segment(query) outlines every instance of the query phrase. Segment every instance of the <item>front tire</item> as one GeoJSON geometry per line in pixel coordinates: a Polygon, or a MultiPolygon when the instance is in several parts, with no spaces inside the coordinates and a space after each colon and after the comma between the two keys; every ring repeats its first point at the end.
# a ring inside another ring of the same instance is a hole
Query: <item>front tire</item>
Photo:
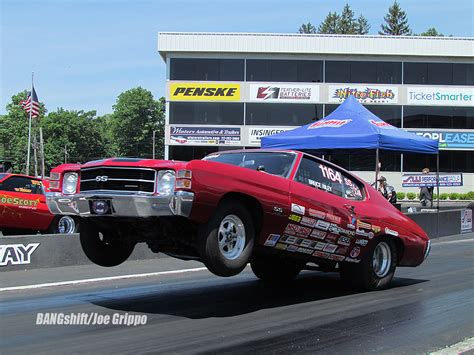
{"type": "Polygon", "coordinates": [[[295,279],[301,271],[304,265],[300,263],[291,263],[281,258],[273,257],[260,256],[255,258],[251,262],[251,268],[256,277],[265,283],[272,284],[276,284],[287,283],[295,279]]]}
{"type": "Polygon", "coordinates": [[[346,282],[350,284],[353,288],[364,291],[371,291],[384,289],[388,287],[395,273],[397,261],[397,250],[394,241],[390,238],[386,237],[382,237],[365,256],[359,264],[345,264],[341,265],[341,278],[346,282]]]}
{"type": "Polygon", "coordinates": [[[80,242],[83,250],[89,260],[98,265],[105,267],[109,267],[116,266],[126,261],[133,251],[135,245],[127,243],[115,237],[113,230],[99,230],[92,222],[82,221],[80,229],[80,242]]]}
{"type": "Polygon", "coordinates": [[[245,268],[252,254],[255,236],[255,231],[254,222],[249,212],[241,203],[234,201],[227,201],[220,205],[208,223],[200,227],[199,236],[199,250],[202,260],[208,269],[216,275],[226,277],[237,275],[245,268]]]}

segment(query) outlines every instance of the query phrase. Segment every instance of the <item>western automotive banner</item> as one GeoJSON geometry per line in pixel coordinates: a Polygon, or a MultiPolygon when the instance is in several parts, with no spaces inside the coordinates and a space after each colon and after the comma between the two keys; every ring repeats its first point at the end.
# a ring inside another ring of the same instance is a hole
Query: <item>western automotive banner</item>
{"type": "Polygon", "coordinates": [[[241,139],[241,128],[225,127],[180,127],[170,126],[170,145],[240,145],[241,139]]]}
{"type": "Polygon", "coordinates": [[[220,83],[189,83],[173,82],[169,84],[169,100],[172,101],[240,101],[240,84],[220,83]]]}
{"type": "Polygon", "coordinates": [[[341,103],[348,97],[352,95],[362,104],[396,104],[399,102],[398,95],[398,88],[394,86],[366,85],[352,85],[341,84],[337,85],[328,85],[328,103],[341,103]]]}
{"type": "Polygon", "coordinates": [[[255,126],[247,127],[248,145],[256,146],[260,146],[261,138],[267,136],[294,129],[295,127],[281,127],[255,126]]]}
{"type": "Polygon", "coordinates": [[[470,87],[458,87],[454,88],[440,87],[425,87],[407,87],[407,104],[416,105],[426,105],[457,106],[474,106],[474,88],[470,87]]]}
{"type": "Polygon", "coordinates": [[[260,84],[250,84],[249,89],[249,102],[258,102],[273,103],[277,102],[284,103],[315,103],[320,102],[319,97],[319,85],[290,84],[262,83],[260,84]]]}
{"type": "MultiPolygon", "coordinates": [[[[436,186],[436,174],[402,174],[402,187],[415,187],[432,186],[436,186]]],[[[462,173],[444,173],[439,175],[439,187],[446,187],[463,186],[463,178],[462,173]]]]}
{"type": "Polygon", "coordinates": [[[417,131],[409,130],[410,132],[439,142],[439,148],[445,150],[453,149],[464,150],[474,150],[474,131],[440,131],[442,130],[417,131]]]}

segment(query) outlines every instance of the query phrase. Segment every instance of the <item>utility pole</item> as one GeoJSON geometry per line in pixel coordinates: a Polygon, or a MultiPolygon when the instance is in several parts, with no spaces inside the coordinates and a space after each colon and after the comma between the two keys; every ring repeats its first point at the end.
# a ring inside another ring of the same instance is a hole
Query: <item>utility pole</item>
{"type": "Polygon", "coordinates": [[[45,176],[45,161],[44,152],[44,148],[43,135],[42,128],[41,126],[39,130],[40,134],[40,145],[41,163],[41,177],[44,178],[45,176]]]}
{"type": "Polygon", "coordinates": [[[67,146],[65,143],[64,150],[64,163],[67,163],[67,146]]]}

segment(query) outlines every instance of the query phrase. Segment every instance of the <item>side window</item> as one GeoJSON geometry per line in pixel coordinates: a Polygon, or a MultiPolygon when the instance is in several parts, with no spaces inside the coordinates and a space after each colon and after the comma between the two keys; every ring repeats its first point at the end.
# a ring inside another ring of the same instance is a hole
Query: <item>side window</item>
{"type": "Polygon", "coordinates": [[[43,192],[42,185],[41,181],[24,177],[13,176],[2,183],[0,183],[0,190],[6,191],[26,193],[37,194],[42,194],[43,192]]]}
{"type": "Polygon", "coordinates": [[[303,157],[295,177],[295,181],[302,183],[338,196],[353,200],[363,200],[363,195],[360,184],[336,169],[320,162],[306,157],[303,157]]]}

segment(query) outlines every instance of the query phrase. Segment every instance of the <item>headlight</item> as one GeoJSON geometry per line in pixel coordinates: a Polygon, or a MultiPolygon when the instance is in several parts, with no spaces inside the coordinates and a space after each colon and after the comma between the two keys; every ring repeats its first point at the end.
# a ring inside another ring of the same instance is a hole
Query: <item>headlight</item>
{"type": "Polygon", "coordinates": [[[76,173],[65,173],[64,175],[62,189],[63,194],[72,194],[76,193],[78,178],[78,174],[76,173]]]}
{"type": "Polygon", "coordinates": [[[159,171],[158,176],[158,183],[157,192],[160,194],[169,194],[173,192],[175,187],[175,172],[171,170],[162,170],[164,171],[159,171]]]}

